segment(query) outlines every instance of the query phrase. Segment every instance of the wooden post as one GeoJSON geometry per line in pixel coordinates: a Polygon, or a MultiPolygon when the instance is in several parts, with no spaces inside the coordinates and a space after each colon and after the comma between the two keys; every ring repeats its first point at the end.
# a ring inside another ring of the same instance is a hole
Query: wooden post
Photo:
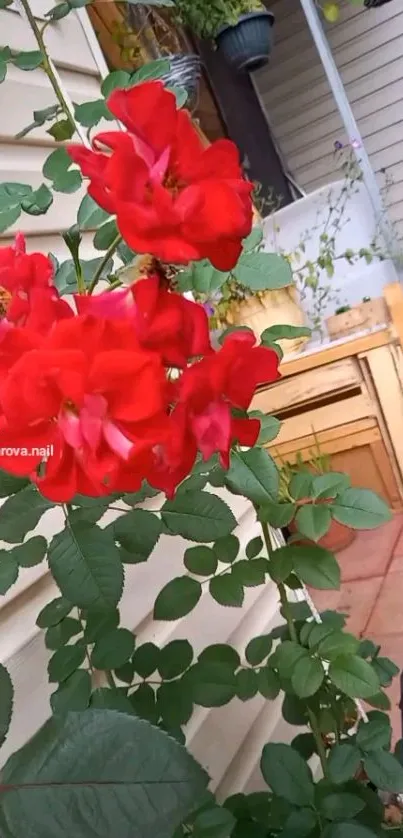
{"type": "Polygon", "coordinates": [[[383,294],[390,312],[391,320],[400,344],[403,348],[403,290],[402,286],[398,281],[385,286],[383,294]]]}

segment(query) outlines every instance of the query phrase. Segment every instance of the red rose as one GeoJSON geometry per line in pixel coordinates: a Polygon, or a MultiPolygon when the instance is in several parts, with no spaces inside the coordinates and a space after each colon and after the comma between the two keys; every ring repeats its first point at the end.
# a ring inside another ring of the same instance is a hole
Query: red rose
{"type": "MultiPolygon", "coordinates": [[[[138,344],[131,325],[78,316],[58,323],[38,349],[25,352],[11,368],[0,389],[2,447],[19,448],[53,446],[53,454],[46,463],[44,476],[33,478],[45,496],[56,502],[68,502],[77,492],[93,496],[110,493],[116,487],[120,468],[130,460],[133,491],[140,486],[145,474],[136,471],[136,456],[141,463],[142,452],[164,438],[168,407],[168,391],[164,369],[157,354],[144,351],[138,344]]],[[[14,474],[29,474],[42,459],[39,453],[37,458],[0,455],[0,467],[14,474]]]]}
{"type": "Polygon", "coordinates": [[[191,358],[208,354],[212,351],[209,336],[208,318],[202,306],[186,299],[181,295],[162,288],[158,275],[140,280],[130,287],[106,292],[92,296],[75,295],[75,300],[78,312],[82,314],[86,313],[115,320],[124,319],[131,321],[140,344],[145,348],[159,352],[167,366],[183,368],[191,358]]]}
{"type": "Polygon", "coordinates": [[[89,193],[107,211],[116,214],[118,227],[125,241],[136,253],[151,253],[166,263],[185,264],[207,257],[216,268],[224,271],[234,268],[241,252],[241,240],[249,234],[252,224],[251,184],[243,178],[236,146],[230,140],[222,139],[205,148],[186,111],[177,109],[174,95],[165,89],[161,82],[152,81],[124,90],[114,90],[107,102],[109,109],[127,127],[127,132],[106,132],[98,134],[93,140],[94,152],[75,145],[68,146],[69,154],[90,180],[89,193]]]}
{"type": "Polygon", "coordinates": [[[74,315],[66,301],[61,300],[56,289],[52,284],[54,271],[51,259],[40,253],[26,254],[25,238],[18,233],[13,246],[0,248],[0,289],[7,291],[6,314],[7,320],[19,326],[23,326],[43,334],[49,331],[55,321],[74,315]]]}

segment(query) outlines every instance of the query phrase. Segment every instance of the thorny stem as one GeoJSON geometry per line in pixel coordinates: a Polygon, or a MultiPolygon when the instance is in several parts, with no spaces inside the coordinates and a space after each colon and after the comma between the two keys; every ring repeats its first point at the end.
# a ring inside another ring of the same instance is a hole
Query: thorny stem
{"type": "Polygon", "coordinates": [[[91,282],[88,289],[88,294],[92,294],[93,291],[101,278],[103,271],[111,257],[113,256],[119,244],[122,240],[122,237],[119,233],[114,239],[105,253],[103,258],[95,272],[91,282]]]}
{"type": "MultiPolygon", "coordinates": [[[[324,776],[327,777],[327,765],[326,752],[319,726],[315,713],[307,706],[307,711],[309,722],[315,741],[324,776]]],[[[287,596],[286,588],[283,583],[276,583],[278,590],[283,613],[286,620],[290,635],[291,640],[298,643],[298,637],[287,596]]],[[[262,522],[261,525],[269,560],[272,550],[269,529],[267,523],[262,522]]]]}

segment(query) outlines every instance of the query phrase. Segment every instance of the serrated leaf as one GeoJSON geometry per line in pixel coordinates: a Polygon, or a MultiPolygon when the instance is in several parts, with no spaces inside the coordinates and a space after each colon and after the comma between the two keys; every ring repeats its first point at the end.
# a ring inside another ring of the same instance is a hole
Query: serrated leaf
{"type": "Polygon", "coordinates": [[[210,576],[216,572],[218,564],[218,560],[214,551],[209,547],[200,545],[193,547],[187,549],[184,554],[184,564],[188,571],[197,575],[206,576],[210,576]]]}
{"type": "Polygon", "coordinates": [[[95,669],[104,670],[116,669],[124,665],[130,658],[134,650],[135,641],[132,632],[124,628],[116,628],[102,634],[96,642],[91,654],[91,661],[92,665],[95,669]]]}
{"type": "Polygon", "coordinates": [[[225,481],[227,486],[233,493],[243,495],[256,504],[262,504],[273,499],[277,495],[279,483],[279,476],[277,467],[274,461],[264,449],[258,448],[253,448],[247,451],[233,451],[231,455],[230,467],[226,474],[225,481]]]}
{"type": "Polygon", "coordinates": [[[197,604],[202,594],[202,590],[200,582],[187,576],[182,576],[174,579],[167,583],[157,596],[154,606],[154,620],[176,620],[191,612],[197,604]]]}
{"type": "Polygon", "coordinates": [[[292,283],[292,272],[289,264],[281,255],[274,253],[254,252],[242,254],[233,272],[237,282],[253,291],[273,290],[286,287],[292,283]]]}
{"type": "Polygon", "coordinates": [[[391,731],[390,722],[387,716],[379,716],[366,722],[360,721],[357,732],[356,741],[360,748],[366,751],[370,751],[377,750],[381,748],[389,747],[391,735],[391,731]]]}
{"type": "Polygon", "coordinates": [[[91,677],[87,671],[79,669],[67,678],[64,682],[60,684],[56,691],[51,695],[50,702],[54,714],[64,714],[73,711],[81,711],[86,710],[89,705],[91,694],[91,677]]]}
{"type": "Polygon", "coordinates": [[[143,678],[147,678],[157,670],[160,657],[160,648],[151,642],[147,642],[136,648],[132,659],[135,671],[137,673],[143,678]]]}
{"type": "Polygon", "coordinates": [[[118,627],[120,619],[119,613],[117,609],[112,608],[108,610],[87,609],[85,613],[85,624],[84,639],[87,644],[93,643],[100,638],[103,634],[107,633],[111,630],[118,627]]]}
{"type": "Polygon", "coordinates": [[[296,500],[302,500],[308,497],[310,497],[313,490],[312,488],[313,476],[309,471],[300,471],[293,475],[290,481],[289,490],[291,497],[296,500]]]}
{"type": "Polygon", "coordinates": [[[236,824],[236,820],[233,814],[226,808],[216,805],[212,807],[208,806],[197,814],[193,822],[193,833],[196,838],[203,836],[205,838],[228,838],[231,834],[233,829],[236,824]]]}
{"type": "Polygon", "coordinates": [[[66,149],[61,147],[56,149],[49,155],[44,164],[42,171],[44,176],[50,180],[55,180],[62,174],[66,173],[69,168],[72,164],[72,161],[67,152],[66,149]]]}
{"type": "Polygon", "coordinates": [[[213,644],[205,648],[200,654],[198,660],[204,663],[221,663],[230,667],[234,670],[240,666],[240,657],[238,652],[233,647],[228,644],[222,644],[213,644]]]}
{"type": "Polygon", "coordinates": [[[38,216],[46,213],[53,202],[53,197],[52,193],[44,183],[40,187],[22,200],[21,205],[22,209],[29,215],[38,216]]]}
{"type": "Polygon", "coordinates": [[[103,224],[99,228],[96,232],[93,241],[95,249],[103,251],[103,250],[107,250],[112,243],[116,238],[118,234],[118,231],[115,219],[112,219],[103,224]]]}
{"type": "Polygon", "coordinates": [[[30,742],[6,763],[3,783],[17,787],[5,795],[3,812],[10,832],[16,835],[29,835],[33,838],[64,838],[69,835],[79,838],[87,838],[94,825],[93,816],[97,813],[97,838],[109,838],[112,834],[124,838],[148,838],[153,834],[163,838],[170,838],[176,828],[189,813],[197,807],[208,781],[207,776],[183,747],[160,730],[135,717],[113,711],[88,710],[83,713],[71,713],[65,718],[52,718],[30,742]]]}
{"type": "Polygon", "coordinates": [[[136,563],[145,562],[149,557],[153,551],[159,539],[161,532],[161,523],[158,517],[154,513],[144,510],[133,510],[121,516],[112,525],[114,538],[122,548],[121,555],[122,560],[126,563],[136,563]]]}
{"type": "Polygon", "coordinates": [[[47,540],[42,536],[34,536],[24,543],[12,549],[12,557],[17,561],[18,565],[25,568],[34,566],[42,562],[46,555],[47,549],[47,540]]]}
{"type": "Polygon", "coordinates": [[[306,698],[315,694],[322,685],[325,675],[323,667],[320,661],[316,658],[312,657],[306,658],[305,657],[296,662],[291,678],[292,686],[297,696],[301,698],[306,698]]]}
{"type": "Polygon", "coordinates": [[[253,560],[241,560],[236,562],[232,567],[231,573],[234,578],[241,586],[254,587],[265,583],[266,573],[268,573],[269,561],[261,557],[253,560]]]}
{"type": "Polygon", "coordinates": [[[258,691],[258,675],[253,669],[241,669],[236,675],[236,696],[242,701],[247,701],[254,697],[258,691]]]}
{"type": "Polygon", "coordinates": [[[311,540],[315,542],[319,541],[327,532],[331,524],[331,513],[328,505],[318,505],[308,504],[300,507],[297,512],[295,518],[295,522],[300,533],[311,540]]]}
{"type": "Polygon", "coordinates": [[[302,659],[306,662],[309,660],[309,654],[307,650],[296,642],[285,640],[276,649],[275,656],[276,664],[280,674],[283,678],[291,678],[292,674],[297,663],[302,659]]]}
{"type": "Polygon", "coordinates": [[[0,595],[4,595],[17,580],[19,570],[17,561],[14,557],[11,552],[3,550],[0,553],[0,595]]]}
{"type": "Polygon", "coordinates": [[[320,812],[327,820],[334,821],[343,820],[347,818],[353,818],[365,808],[365,801],[357,795],[346,792],[334,792],[327,795],[320,800],[320,812]]]}
{"type": "Polygon", "coordinates": [[[245,657],[248,663],[255,666],[263,662],[267,658],[271,651],[273,643],[271,635],[266,634],[256,637],[249,641],[245,650],[245,657]]]}
{"type": "Polygon", "coordinates": [[[328,631],[327,636],[320,640],[318,650],[321,657],[329,661],[333,660],[341,655],[355,655],[358,651],[359,645],[359,641],[354,635],[338,630],[336,631],[328,631]]]}
{"type": "Polygon", "coordinates": [[[275,341],[286,339],[296,339],[302,337],[311,337],[312,331],[308,327],[302,326],[294,326],[283,324],[276,324],[265,329],[261,335],[261,340],[263,344],[267,342],[271,343],[275,341]]]}
{"type": "Polygon", "coordinates": [[[305,806],[313,803],[314,797],[314,786],[310,769],[298,752],[290,746],[280,743],[269,743],[264,746],[260,766],[265,781],[276,795],[284,798],[296,806],[305,806]]]}
{"type": "Polygon", "coordinates": [[[67,527],[52,539],[48,551],[50,570],[62,594],[71,602],[81,608],[89,608],[109,610],[119,603],[123,588],[123,569],[119,554],[110,533],[86,522],[77,522],[67,527]]]}
{"type": "Polygon", "coordinates": [[[35,528],[44,513],[54,505],[40,494],[34,486],[30,484],[8,499],[5,502],[0,508],[0,539],[9,543],[18,543],[23,541],[27,533],[35,528]]]}
{"type": "Polygon", "coordinates": [[[101,89],[102,94],[106,99],[114,89],[118,88],[122,89],[129,86],[130,80],[130,74],[123,70],[117,70],[109,73],[102,82],[101,89]]]}
{"type": "Polygon", "coordinates": [[[242,584],[229,572],[221,575],[219,575],[210,580],[209,587],[210,594],[218,604],[229,607],[241,607],[244,599],[244,592],[242,584]]]}
{"type": "Polygon", "coordinates": [[[161,649],[158,661],[158,670],[162,678],[169,680],[180,675],[191,665],[193,658],[193,649],[188,640],[182,639],[172,641],[161,649]]]}
{"type": "Polygon", "coordinates": [[[335,685],[339,689],[351,698],[369,698],[374,695],[379,689],[379,681],[371,665],[356,655],[341,655],[330,664],[328,674],[330,679],[335,685]]]}
{"type": "Polygon", "coordinates": [[[372,665],[378,677],[380,684],[385,687],[390,686],[394,677],[398,675],[400,671],[399,667],[392,661],[388,658],[380,656],[376,656],[372,661],[372,665]]]}
{"type": "Polygon", "coordinates": [[[164,682],[157,690],[157,709],[162,717],[164,724],[171,728],[176,728],[186,724],[190,720],[193,710],[193,703],[188,690],[182,681],[164,682]]]}
{"type": "Polygon", "coordinates": [[[97,100],[74,105],[74,111],[75,119],[83,126],[87,128],[91,128],[98,124],[102,119],[113,120],[114,118],[107,106],[104,98],[97,100]]]}
{"type": "Polygon", "coordinates": [[[48,649],[55,650],[67,644],[68,641],[73,637],[82,632],[82,625],[79,620],[69,617],[65,617],[60,623],[47,629],[45,637],[45,644],[48,649]]]}
{"type": "Polygon", "coordinates": [[[403,790],[403,768],[395,756],[382,749],[377,749],[367,754],[364,760],[364,769],[368,777],[376,787],[377,789],[394,793],[401,793],[403,790]]]}
{"type": "Polygon", "coordinates": [[[82,200],[79,208],[77,218],[78,224],[81,230],[92,230],[97,228],[110,218],[110,215],[97,204],[90,195],[86,194],[82,200]]]}
{"type": "MultiPolygon", "coordinates": [[[[130,78],[130,85],[138,84],[143,82],[161,78],[170,72],[170,62],[168,57],[149,62],[141,67],[132,74],[130,78]]],[[[165,0],[153,0],[147,5],[173,5],[173,3],[165,0]]]]}
{"type": "Polygon", "coordinates": [[[306,584],[318,589],[324,590],[331,589],[339,589],[340,585],[341,577],[340,569],[336,559],[332,553],[318,545],[307,545],[291,544],[286,548],[290,551],[295,572],[302,580],[306,584]]]}
{"type": "Polygon", "coordinates": [[[207,492],[187,492],[177,495],[175,499],[165,503],[162,508],[162,520],[170,533],[174,535],[180,535],[184,538],[198,542],[205,542],[206,532],[212,541],[229,534],[235,527],[237,522],[232,512],[228,506],[222,499],[207,492]]]}
{"type": "Polygon", "coordinates": [[[72,170],[61,174],[53,181],[52,188],[56,191],[69,194],[73,193],[79,189],[82,183],[82,177],[79,170],[72,170]]]}
{"type": "Polygon", "coordinates": [[[331,472],[313,476],[312,480],[313,498],[333,498],[341,492],[349,488],[351,480],[347,474],[340,472],[331,472]]]}
{"type": "Polygon", "coordinates": [[[259,510],[258,515],[258,519],[263,522],[269,523],[272,527],[281,528],[286,527],[291,522],[295,515],[297,508],[296,504],[290,503],[284,503],[266,502],[259,510]]]}
{"type": "Polygon", "coordinates": [[[294,568],[293,555],[290,544],[289,545],[275,549],[272,553],[270,559],[269,572],[272,579],[277,582],[284,582],[292,572],[294,568]]]}
{"type": "Polygon", "coordinates": [[[0,470],[0,498],[7,498],[10,496],[15,494],[20,491],[24,488],[29,485],[29,480],[26,478],[19,478],[0,470]]]}
{"type": "Polygon", "coordinates": [[[273,700],[277,697],[280,691],[280,682],[278,676],[270,667],[267,666],[259,670],[258,675],[258,689],[261,695],[268,699],[273,700]]]}
{"type": "Polygon", "coordinates": [[[219,707],[225,705],[235,696],[236,690],[236,677],[232,667],[219,663],[202,661],[194,665],[187,675],[186,680],[190,687],[192,700],[197,704],[204,707],[219,707]]]}
{"type": "Polygon", "coordinates": [[[235,535],[231,534],[215,541],[213,548],[218,561],[228,564],[232,564],[238,556],[240,545],[239,539],[235,535]]]}
{"type": "Polygon", "coordinates": [[[21,213],[21,208],[19,204],[11,209],[0,212],[0,233],[3,233],[17,221],[21,213]]]}
{"type": "Polygon", "coordinates": [[[75,127],[73,122],[66,118],[57,121],[51,128],[47,129],[47,133],[55,139],[56,141],[61,142],[70,139],[74,135],[75,131],[75,127]]]}
{"type": "Polygon", "coordinates": [[[248,559],[252,559],[259,555],[263,548],[263,541],[261,537],[257,536],[249,541],[246,547],[245,552],[248,559]]]}
{"type": "Polygon", "coordinates": [[[37,626],[41,628],[47,628],[58,624],[69,614],[73,606],[70,602],[63,597],[58,597],[53,600],[44,607],[40,612],[36,621],[37,626]]]}
{"type": "Polygon", "coordinates": [[[71,645],[60,648],[54,652],[49,661],[48,668],[49,682],[62,682],[81,666],[85,658],[85,646],[71,645]]]}
{"type": "Polygon", "coordinates": [[[332,504],[331,509],[332,515],[338,522],[354,529],[372,529],[392,519],[392,514],[389,508],[383,499],[369,489],[348,488],[339,495],[336,502],[332,504]]]}
{"type": "Polygon", "coordinates": [[[328,767],[329,779],[334,783],[341,784],[354,777],[360,767],[361,759],[361,754],[359,749],[354,745],[347,743],[335,744],[330,753],[328,759],[328,767]]]}
{"type": "Polygon", "coordinates": [[[130,695],[130,703],[135,713],[141,718],[145,719],[153,724],[157,724],[158,720],[158,712],[156,702],[156,694],[151,684],[143,683],[130,695]]]}
{"type": "Polygon", "coordinates": [[[11,721],[13,707],[14,691],[13,685],[8,671],[3,664],[0,664],[0,745],[1,747],[6,739],[11,721]]]}
{"type": "Polygon", "coordinates": [[[13,58],[13,62],[19,69],[28,71],[33,70],[40,66],[43,61],[43,56],[41,50],[37,50],[33,51],[18,52],[13,58]]]}
{"type": "Polygon", "coordinates": [[[105,710],[114,710],[131,715],[133,714],[133,706],[125,693],[125,689],[104,687],[93,690],[90,701],[90,709],[105,710]]]}

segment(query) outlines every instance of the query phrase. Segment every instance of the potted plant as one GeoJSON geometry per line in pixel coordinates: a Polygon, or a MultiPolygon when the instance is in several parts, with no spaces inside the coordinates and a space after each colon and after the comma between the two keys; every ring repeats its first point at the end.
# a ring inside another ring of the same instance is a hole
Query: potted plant
{"type": "Polygon", "coordinates": [[[334,339],[342,338],[362,330],[374,328],[389,321],[389,315],[387,305],[385,300],[382,296],[373,300],[365,296],[359,305],[351,307],[347,305],[337,308],[334,315],[326,319],[325,323],[330,339],[334,339]]]}
{"type": "Polygon", "coordinates": [[[318,543],[322,547],[336,553],[348,547],[356,537],[354,530],[333,518],[329,528],[320,536],[320,530],[325,521],[330,515],[330,511],[322,506],[331,504],[339,492],[349,487],[349,478],[344,474],[331,471],[330,456],[321,451],[318,439],[315,435],[315,448],[311,450],[309,459],[305,462],[300,452],[297,452],[295,463],[282,460],[279,470],[280,478],[280,495],[281,502],[288,505],[289,511],[292,516],[287,524],[289,530],[300,543],[305,541],[303,536],[318,543]],[[298,532],[298,537],[294,534],[298,532]]]}
{"type": "Polygon", "coordinates": [[[272,29],[274,22],[274,15],[266,9],[260,0],[214,0],[208,4],[201,0],[174,0],[179,21],[189,27],[198,37],[215,41],[217,47],[235,70],[251,72],[267,64],[272,46],[272,29]]]}

